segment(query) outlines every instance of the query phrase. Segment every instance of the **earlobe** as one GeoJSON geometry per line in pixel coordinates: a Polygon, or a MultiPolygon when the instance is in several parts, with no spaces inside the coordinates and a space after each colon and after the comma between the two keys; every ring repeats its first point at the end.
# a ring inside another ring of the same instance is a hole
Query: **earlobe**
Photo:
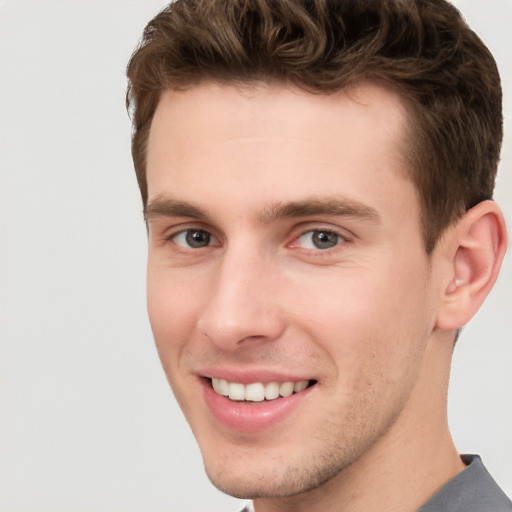
{"type": "Polygon", "coordinates": [[[441,291],[441,303],[437,317],[437,327],[446,330],[453,330],[461,328],[475,315],[495,283],[506,251],[507,241],[507,235],[504,219],[501,211],[497,204],[492,201],[483,201],[467,212],[450,231],[443,241],[444,249],[448,257],[447,272],[441,291]]]}

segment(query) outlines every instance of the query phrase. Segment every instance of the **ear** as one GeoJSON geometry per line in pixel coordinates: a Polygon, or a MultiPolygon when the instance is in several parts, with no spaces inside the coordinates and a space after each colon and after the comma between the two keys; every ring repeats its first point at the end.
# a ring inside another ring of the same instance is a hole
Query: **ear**
{"type": "Polygon", "coordinates": [[[507,234],[503,215],[497,204],[490,200],[481,202],[462,216],[440,241],[440,254],[443,265],[440,294],[441,302],[437,315],[437,327],[444,330],[454,330],[463,327],[476,313],[493,287],[499,273],[507,245],[507,234]]]}

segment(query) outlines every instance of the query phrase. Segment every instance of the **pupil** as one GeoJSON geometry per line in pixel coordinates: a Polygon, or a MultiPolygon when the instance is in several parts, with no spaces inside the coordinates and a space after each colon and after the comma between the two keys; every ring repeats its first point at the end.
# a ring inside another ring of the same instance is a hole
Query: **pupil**
{"type": "Polygon", "coordinates": [[[313,242],[316,247],[320,249],[324,249],[334,247],[338,242],[338,234],[330,232],[318,231],[313,234],[313,242]]]}
{"type": "Polygon", "coordinates": [[[189,231],[186,236],[186,240],[189,246],[196,248],[208,246],[210,242],[210,234],[205,231],[199,230],[194,231],[189,231]]]}

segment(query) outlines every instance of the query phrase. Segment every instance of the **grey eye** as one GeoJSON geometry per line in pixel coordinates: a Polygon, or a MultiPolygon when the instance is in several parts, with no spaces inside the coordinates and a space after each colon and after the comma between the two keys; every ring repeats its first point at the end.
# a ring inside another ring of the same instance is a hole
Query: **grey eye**
{"type": "Polygon", "coordinates": [[[336,233],[323,231],[315,231],[312,237],[312,241],[315,246],[320,249],[325,249],[333,247],[339,243],[339,237],[336,233]]]}
{"type": "Polygon", "coordinates": [[[305,233],[299,237],[300,246],[307,249],[329,249],[339,244],[343,239],[340,235],[332,231],[322,230],[313,230],[305,233]]]}
{"type": "Polygon", "coordinates": [[[183,247],[192,248],[201,248],[206,247],[210,245],[216,245],[216,241],[211,235],[210,233],[204,230],[194,229],[190,229],[177,234],[173,237],[173,241],[178,245],[183,247]]]}
{"type": "Polygon", "coordinates": [[[200,230],[195,231],[188,231],[186,235],[186,240],[189,246],[195,248],[209,246],[211,237],[208,232],[200,230]]]}

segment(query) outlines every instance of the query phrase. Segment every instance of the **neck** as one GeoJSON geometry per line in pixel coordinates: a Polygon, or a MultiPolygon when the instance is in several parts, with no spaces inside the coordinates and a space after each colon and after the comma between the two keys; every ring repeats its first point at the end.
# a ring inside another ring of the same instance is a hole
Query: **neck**
{"type": "Polygon", "coordinates": [[[281,498],[264,498],[254,501],[255,512],[410,512],[418,509],[445,484],[464,468],[450,435],[447,420],[447,390],[452,347],[452,343],[445,333],[438,333],[429,344],[420,376],[402,413],[387,433],[361,457],[321,487],[296,496],[281,498]]]}

